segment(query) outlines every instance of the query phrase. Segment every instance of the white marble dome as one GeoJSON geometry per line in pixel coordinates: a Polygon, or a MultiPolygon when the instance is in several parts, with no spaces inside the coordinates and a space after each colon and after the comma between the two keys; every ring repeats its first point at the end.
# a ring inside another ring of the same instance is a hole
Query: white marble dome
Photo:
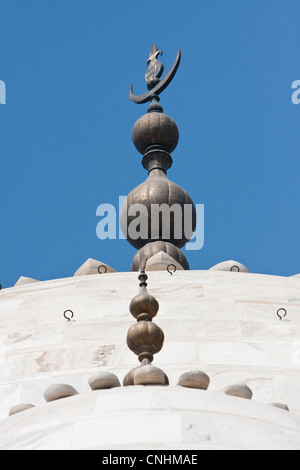
{"type": "Polygon", "coordinates": [[[164,331],[165,341],[162,349],[154,358],[153,365],[162,369],[169,378],[169,386],[122,386],[124,376],[140,363],[126,345],[127,330],[135,321],[129,311],[129,303],[139,290],[136,272],[93,274],[20,285],[0,291],[0,317],[1,325],[0,348],[0,450],[24,449],[300,449],[300,278],[214,270],[202,271],[177,271],[171,275],[162,270],[148,272],[147,291],[156,298],[160,307],[154,322],[164,331]],[[207,390],[178,386],[179,377],[189,371],[202,371],[210,378],[207,390]],[[71,396],[47,402],[44,395],[49,385],[64,384],[74,391],[71,396]],[[116,385],[112,388],[92,390],[89,383],[91,377],[107,377],[98,371],[106,371],[108,378],[114,376],[116,385]],[[69,322],[63,315],[67,308],[74,313],[69,322]],[[276,311],[283,307],[287,314],[280,319],[276,311]],[[251,390],[247,399],[241,394],[244,390],[251,390]],[[236,396],[225,392],[237,388],[236,396]]]}

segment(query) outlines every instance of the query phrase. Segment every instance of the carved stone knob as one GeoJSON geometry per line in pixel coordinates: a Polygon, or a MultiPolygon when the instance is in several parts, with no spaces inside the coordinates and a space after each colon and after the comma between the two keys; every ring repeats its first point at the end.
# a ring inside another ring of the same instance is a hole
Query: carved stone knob
{"type": "Polygon", "coordinates": [[[95,373],[89,378],[88,382],[92,390],[107,389],[108,389],[121,386],[118,377],[114,374],[108,371],[104,370],[100,370],[95,373]]]}
{"type": "Polygon", "coordinates": [[[205,390],[207,390],[208,387],[210,382],[208,375],[201,371],[197,370],[193,370],[185,373],[180,376],[178,383],[178,385],[189,388],[195,388],[205,390]]]}
{"type": "Polygon", "coordinates": [[[134,385],[166,385],[166,377],[164,372],[160,369],[150,364],[138,368],[135,372],[133,377],[134,381],[134,385]]]}
{"type": "Polygon", "coordinates": [[[245,384],[237,384],[239,385],[234,385],[230,386],[225,389],[225,394],[233,396],[243,398],[251,400],[253,394],[250,388],[245,384]]]}
{"type": "Polygon", "coordinates": [[[48,387],[44,393],[44,397],[47,402],[49,402],[60,399],[65,398],[72,396],[79,394],[78,393],[73,387],[67,384],[53,384],[48,387]]]}

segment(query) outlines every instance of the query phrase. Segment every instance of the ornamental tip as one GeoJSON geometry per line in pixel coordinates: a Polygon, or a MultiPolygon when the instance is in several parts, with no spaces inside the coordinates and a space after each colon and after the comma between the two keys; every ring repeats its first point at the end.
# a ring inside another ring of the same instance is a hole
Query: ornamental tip
{"type": "Polygon", "coordinates": [[[160,53],[162,56],[163,52],[157,48],[154,42],[147,60],[148,69],[145,75],[145,78],[149,92],[137,96],[133,94],[133,86],[130,87],[129,96],[132,101],[139,104],[145,103],[152,100],[153,98],[158,96],[171,82],[175,75],[179,66],[181,58],[181,52],[179,49],[174,63],[167,75],[161,80],[159,80],[164,70],[164,66],[161,62],[157,60],[157,57],[160,53]]]}

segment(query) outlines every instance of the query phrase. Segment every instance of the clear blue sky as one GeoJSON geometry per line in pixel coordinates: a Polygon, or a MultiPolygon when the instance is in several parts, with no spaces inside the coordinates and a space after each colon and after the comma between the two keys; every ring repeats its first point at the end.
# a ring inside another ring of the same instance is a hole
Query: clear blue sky
{"type": "Polygon", "coordinates": [[[223,260],[232,259],[242,262],[253,272],[289,276],[300,272],[300,224],[299,213],[300,191],[300,107],[291,103],[292,81],[300,79],[300,0],[214,0],[165,0],[154,2],[142,0],[2,0],[0,6],[0,79],[6,82],[8,104],[0,106],[1,158],[0,179],[1,226],[0,235],[0,283],[5,287],[13,286],[21,275],[42,280],[71,276],[86,259],[91,257],[109,264],[118,271],[128,271],[136,250],[125,240],[99,240],[96,235],[96,207],[104,202],[117,205],[119,195],[126,195],[147,177],[131,138],[131,130],[136,120],[146,112],[147,106],[132,103],[127,96],[132,83],[136,94],[146,92],[144,76],[148,54],[153,41],[161,48],[166,72],[174,61],[178,47],[182,52],[182,63],[173,82],[161,96],[164,111],[174,119],[180,131],[180,142],[172,155],[174,162],[168,177],[188,191],[196,204],[205,204],[205,244],[201,251],[184,251],[192,269],[206,269],[223,260]]]}

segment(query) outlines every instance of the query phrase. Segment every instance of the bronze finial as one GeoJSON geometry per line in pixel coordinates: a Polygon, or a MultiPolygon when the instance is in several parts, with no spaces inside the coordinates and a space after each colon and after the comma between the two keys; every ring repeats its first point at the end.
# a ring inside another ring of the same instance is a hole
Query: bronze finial
{"type": "Polygon", "coordinates": [[[146,80],[148,90],[152,89],[160,82],[160,78],[164,70],[164,67],[162,63],[158,60],[157,61],[157,57],[160,53],[162,56],[163,52],[160,50],[158,50],[157,46],[153,43],[152,47],[150,51],[148,60],[147,61],[148,69],[145,75],[145,82],[146,80]]]}
{"type": "Polygon", "coordinates": [[[124,377],[123,385],[168,385],[168,379],[165,373],[160,369],[152,365],[153,355],[160,351],[164,342],[164,333],[152,320],[157,313],[159,308],[159,304],[153,296],[148,293],[146,288],[147,284],[146,281],[148,277],[145,272],[145,265],[140,272],[139,278],[140,282],[140,292],[132,300],[130,304],[130,311],[134,318],[138,321],[129,328],[127,335],[127,344],[130,350],[137,355],[140,362],[140,366],[133,369],[124,377]]]}
{"type": "Polygon", "coordinates": [[[148,68],[145,77],[149,92],[135,97],[131,86],[130,97],[133,102],[140,103],[150,102],[146,113],[135,122],[132,131],[132,139],[136,148],[143,156],[142,165],[148,172],[148,178],[129,193],[121,209],[120,220],[122,230],[130,244],[139,250],[132,263],[131,271],[139,271],[143,263],[145,257],[150,258],[162,251],[173,258],[184,269],[189,269],[189,265],[181,249],[191,238],[196,228],[196,209],[190,196],[185,190],[168,179],[167,172],[172,165],[173,161],[171,154],[176,148],[179,140],[179,131],[175,122],[172,118],[163,112],[163,108],[159,103],[159,94],[167,87],[175,75],[181,61],[181,53],[179,49],[174,64],[166,76],[160,81],[163,70],[163,64],[157,59],[163,52],[153,42],[147,62],[148,68]],[[162,221],[163,217],[156,218],[153,211],[153,206],[165,207],[166,204],[172,212],[174,205],[181,208],[181,218],[170,217],[162,221]],[[145,209],[138,216],[135,208],[137,204],[142,204],[145,209]],[[136,229],[133,237],[131,235],[131,223],[136,229]],[[187,206],[190,210],[187,216],[186,212],[187,206]],[[181,226],[181,233],[178,231],[181,226]]]}
{"type": "Polygon", "coordinates": [[[132,84],[131,86],[129,94],[131,100],[136,103],[140,104],[145,103],[152,100],[153,98],[158,96],[171,82],[175,75],[179,66],[181,58],[181,52],[179,49],[174,63],[167,75],[161,80],[159,80],[164,70],[164,66],[161,62],[157,60],[157,57],[160,53],[162,56],[162,51],[158,49],[154,42],[150,51],[149,57],[147,61],[148,69],[145,75],[145,78],[149,92],[136,96],[133,92],[133,88],[132,84]]]}
{"type": "MultiPolygon", "coordinates": [[[[149,62],[150,62],[155,59],[156,59],[159,54],[163,55],[163,51],[158,49],[158,48],[155,43],[153,43],[149,54],[149,58],[148,58],[146,63],[148,67],[149,62]]],[[[163,70],[162,71],[163,73],[163,70]]]]}

